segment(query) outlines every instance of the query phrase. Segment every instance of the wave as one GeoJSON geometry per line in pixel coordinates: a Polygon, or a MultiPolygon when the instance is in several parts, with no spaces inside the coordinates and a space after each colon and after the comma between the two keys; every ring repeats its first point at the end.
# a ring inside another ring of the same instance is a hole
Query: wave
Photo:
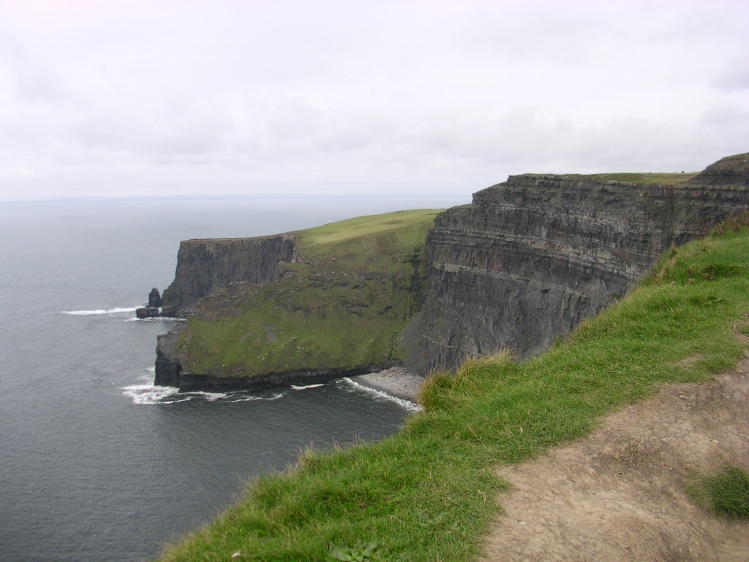
{"type": "Polygon", "coordinates": [[[174,317],[158,316],[159,317],[140,318],[134,317],[126,319],[125,321],[130,322],[158,322],[162,321],[181,322],[186,322],[187,320],[183,318],[174,317]]]}
{"type": "Polygon", "coordinates": [[[400,398],[383,391],[366,386],[354,381],[347,377],[339,379],[344,382],[354,390],[366,393],[395,403],[407,410],[415,412],[419,412],[423,411],[423,407],[416,403],[406,399],[400,398]]]}
{"type": "Polygon", "coordinates": [[[140,384],[121,387],[124,395],[130,397],[134,404],[140,405],[163,404],[169,404],[191,400],[191,397],[180,396],[178,388],[174,387],[157,386],[152,384],[140,384]]]}
{"type": "Polygon", "coordinates": [[[105,309],[79,310],[65,311],[61,311],[62,315],[63,314],[78,316],[101,315],[117,314],[126,313],[132,313],[139,307],[135,306],[136,307],[120,307],[105,309]]]}
{"type": "Polygon", "coordinates": [[[309,389],[316,388],[324,386],[324,384],[314,384],[302,386],[294,385],[292,383],[291,388],[296,391],[309,389]]]}
{"type": "MultiPolygon", "coordinates": [[[[148,383],[142,383],[121,387],[123,394],[131,399],[134,405],[170,404],[195,400],[201,400],[209,402],[234,403],[263,400],[269,401],[279,399],[286,395],[282,392],[267,396],[250,395],[245,392],[216,393],[200,391],[181,393],[177,387],[158,386],[148,383]]],[[[147,374],[142,378],[148,378],[147,374]]]]}

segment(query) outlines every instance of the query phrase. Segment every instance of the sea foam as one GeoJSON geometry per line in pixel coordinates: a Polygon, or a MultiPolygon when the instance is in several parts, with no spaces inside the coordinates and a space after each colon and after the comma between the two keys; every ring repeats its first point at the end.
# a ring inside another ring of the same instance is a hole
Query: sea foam
{"type": "Polygon", "coordinates": [[[383,391],[366,386],[354,381],[347,377],[345,377],[339,380],[341,380],[353,390],[363,392],[395,403],[407,410],[415,412],[419,412],[423,411],[423,407],[416,403],[406,399],[400,398],[383,391]]]}
{"type": "Polygon", "coordinates": [[[137,307],[118,307],[116,308],[84,310],[60,311],[64,314],[78,316],[103,315],[119,314],[124,313],[131,313],[135,311],[137,307]]]}

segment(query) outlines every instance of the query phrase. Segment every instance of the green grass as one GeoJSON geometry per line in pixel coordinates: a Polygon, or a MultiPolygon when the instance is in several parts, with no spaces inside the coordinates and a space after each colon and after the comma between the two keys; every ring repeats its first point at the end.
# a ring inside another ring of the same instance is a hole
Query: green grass
{"type": "Polygon", "coordinates": [[[551,446],[580,437],[595,426],[600,416],[623,404],[652,394],[662,382],[699,381],[734,365],[746,346],[733,334],[733,324],[746,324],[749,307],[749,234],[745,231],[710,236],[665,255],[659,267],[635,291],[600,315],[583,323],[571,336],[541,356],[514,364],[506,354],[468,362],[455,375],[435,374],[423,389],[424,412],[412,415],[400,432],[379,442],[326,452],[307,451],[287,473],[265,475],[251,482],[245,497],[215,520],[165,551],[164,560],[228,560],[236,552],[235,560],[326,560],[331,552],[362,552],[371,543],[378,545],[370,554],[387,560],[464,561],[479,556],[481,539],[493,517],[501,510],[495,498],[504,485],[494,472],[498,463],[515,463],[530,459],[551,446]],[[679,360],[696,356],[701,359],[687,363],[679,360]]]}
{"type": "Polygon", "coordinates": [[[749,519],[749,476],[742,468],[734,466],[727,466],[711,474],[698,476],[688,487],[688,491],[697,503],[719,515],[734,518],[749,519]]]}
{"type": "MultiPolygon", "coordinates": [[[[561,177],[569,178],[573,179],[577,178],[582,179],[592,179],[600,181],[614,181],[638,184],[655,184],[676,185],[683,183],[696,176],[700,172],[691,172],[669,173],[663,172],[641,173],[629,173],[624,172],[620,173],[579,174],[560,174],[561,177]]],[[[527,174],[530,175],[541,175],[539,174],[527,174]]]]}
{"type": "Polygon", "coordinates": [[[179,347],[188,371],[223,376],[251,376],[291,370],[385,365],[397,361],[401,355],[400,332],[419,306],[424,263],[421,253],[427,232],[439,210],[414,210],[355,218],[303,231],[297,234],[301,258],[299,263],[287,264],[288,275],[282,280],[264,285],[236,284],[203,300],[180,336],[179,347]]]}

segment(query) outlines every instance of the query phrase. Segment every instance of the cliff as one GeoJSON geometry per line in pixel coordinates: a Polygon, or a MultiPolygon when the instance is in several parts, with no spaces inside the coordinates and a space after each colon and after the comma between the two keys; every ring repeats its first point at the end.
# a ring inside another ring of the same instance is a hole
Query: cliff
{"type": "Polygon", "coordinates": [[[236,282],[264,283],[274,281],[280,278],[282,271],[281,263],[293,261],[295,246],[295,233],[287,233],[277,235],[248,238],[220,239],[195,239],[182,241],[179,248],[175,278],[171,285],[165,290],[162,297],[163,315],[184,317],[191,311],[200,299],[219,289],[236,282]]]}
{"type": "Polygon", "coordinates": [[[208,388],[253,387],[352,374],[403,363],[412,371],[422,374],[436,368],[452,369],[466,359],[510,348],[521,358],[539,353],[633,287],[664,251],[698,236],[724,218],[749,207],[749,153],[724,158],[697,174],[518,175],[474,194],[472,204],[443,211],[411,211],[353,219],[300,232],[245,239],[191,240],[181,243],[175,280],[163,295],[165,314],[190,315],[184,331],[159,338],[156,383],[208,388]]]}
{"type": "MultiPolygon", "coordinates": [[[[741,560],[747,558],[747,522],[717,517],[692,501],[686,493],[695,475],[709,474],[723,466],[746,466],[749,455],[749,373],[746,358],[729,374],[749,348],[749,214],[712,234],[670,251],[649,278],[617,303],[584,323],[565,341],[530,361],[512,362],[506,353],[469,361],[452,375],[436,374],[422,388],[423,411],[412,415],[402,429],[387,439],[337,451],[306,451],[292,470],[254,480],[243,497],[217,518],[164,551],[162,560],[229,560],[238,553],[240,559],[321,560],[333,557],[393,560],[469,560],[484,559],[687,560],[741,560]]],[[[735,481],[731,491],[724,489],[722,505],[741,506],[745,488],[735,481]]]]}
{"type": "Polygon", "coordinates": [[[749,153],[724,158],[694,177],[674,173],[671,184],[651,183],[647,174],[630,174],[582,176],[527,175],[511,176],[507,181],[475,193],[471,205],[453,208],[438,216],[426,242],[428,287],[423,310],[406,331],[408,367],[422,373],[434,368],[454,368],[467,358],[493,353],[502,348],[510,348],[522,357],[536,354],[626,292],[648,271],[662,252],[699,235],[730,214],[749,207],[749,153]],[[637,179],[637,183],[607,179],[621,176],[637,179]]]}
{"type": "Polygon", "coordinates": [[[179,329],[158,338],[155,384],[177,386],[182,390],[254,389],[284,384],[327,380],[386,368],[402,362],[400,334],[423,300],[423,245],[438,210],[416,210],[356,218],[298,232],[260,238],[203,240],[192,240],[181,243],[175,280],[163,295],[164,307],[188,318],[179,329]]]}

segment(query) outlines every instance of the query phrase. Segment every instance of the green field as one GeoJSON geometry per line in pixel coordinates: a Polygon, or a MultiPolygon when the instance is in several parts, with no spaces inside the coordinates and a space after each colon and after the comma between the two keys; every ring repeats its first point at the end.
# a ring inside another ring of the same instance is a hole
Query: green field
{"type": "MultiPolygon", "coordinates": [[[[744,226],[739,232],[727,229],[668,253],[634,292],[596,317],[585,322],[566,339],[541,356],[520,362],[511,362],[506,354],[468,362],[455,375],[434,374],[423,391],[424,412],[412,415],[400,432],[385,440],[336,451],[307,451],[287,473],[262,476],[251,483],[245,497],[215,520],[165,551],[164,560],[327,560],[333,553],[340,559],[454,561],[475,559],[480,553],[481,537],[500,508],[495,498],[504,485],[495,474],[497,463],[517,463],[533,457],[550,447],[579,437],[594,428],[599,417],[623,404],[652,394],[661,382],[699,381],[734,365],[746,347],[732,331],[749,329],[749,233],[744,226]],[[697,362],[679,362],[686,357],[701,357],[697,362]]],[[[319,235],[343,240],[332,229],[319,235]]]]}
{"type": "Polygon", "coordinates": [[[188,371],[219,376],[251,376],[286,370],[384,365],[400,360],[400,332],[420,305],[424,266],[422,252],[427,232],[439,210],[412,210],[362,217],[329,224],[297,233],[300,260],[286,265],[287,273],[280,281],[261,285],[237,283],[203,300],[180,336],[179,352],[188,371]]]}

